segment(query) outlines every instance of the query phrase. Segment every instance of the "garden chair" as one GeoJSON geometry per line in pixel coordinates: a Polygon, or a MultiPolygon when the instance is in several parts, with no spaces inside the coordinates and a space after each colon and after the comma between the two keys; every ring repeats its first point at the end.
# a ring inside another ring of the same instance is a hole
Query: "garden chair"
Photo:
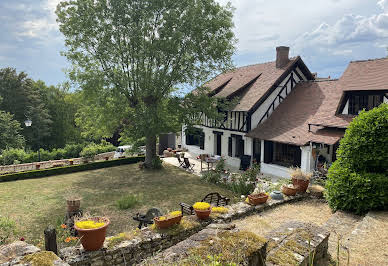
{"type": "Polygon", "coordinates": [[[185,168],[185,162],[181,160],[181,158],[179,154],[176,154],[176,157],[179,163],[179,167],[185,168]]]}
{"type": "MultiPolygon", "coordinates": [[[[215,192],[207,194],[201,201],[204,202],[206,202],[212,205],[213,206],[219,207],[220,206],[225,206],[229,204],[230,203],[230,199],[224,196],[223,196],[216,192],[215,192]]],[[[194,210],[192,206],[193,205],[191,205],[184,203],[180,203],[182,214],[194,215],[194,210]]]]}
{"type": "Polygon", "coordinates": [[[162,216],[162,215],[161,211],[157,208],[150,208],[145,215],[137,213],[136,216],[133,217],[133,219],[139,222],[138,228],[140,229],[143,227],[141,226],[146,226],[154,223],[153,218],[155,217],[162,216]]]}
{"type": "Polygon", "coordinates": [[[193,167],[196,165],[192,163],[190,163],[188,158],[184,158],[184,168],[191,170],[189,171],[194,171],[193,167]]]}

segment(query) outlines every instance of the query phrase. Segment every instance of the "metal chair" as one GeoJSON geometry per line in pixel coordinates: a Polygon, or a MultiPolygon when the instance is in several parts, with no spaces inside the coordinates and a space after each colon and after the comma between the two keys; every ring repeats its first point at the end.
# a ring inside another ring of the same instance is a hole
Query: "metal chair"
{"type": "Polygon", "coordinates": [[[184,168],[191,170],[189,171],[194,171],[193,167],[196,165],[192,163],[190,163],[188,158],[184,158],[184,168]]]}
{"type": "Polygon", "coordinates": [[[179,154],[176,154],[176,158],[177,158],[179,163],[179,167],[185,168],[185,162],[181,160],[181,158],[179,154]]]}
{"type": "Polygon", "coordinates": [[[143,227],[141,226],[146,226],[154,223],[153,218],[160,216],[162,216],[162,215],[161,211],[157,208],[150,208],[147,212],[147,213],[143,215],[144,214],[137,213],[136,216],[133,217],[133,219],[139,222],[138,228],[140,229],[143,227]]]}
{"type": "MultiPolygon", "coordinates": [[[[217,192],[213,192],[208,194],[202,199],[202,202],[206,202],[214,206],[225,206],[229,204],[230,200],[230,199],[226,197],[221,195],[217,192]]],[[[184,213],[189,215],[193,215],[194,214],[194,210],[192,206],[188,204],[184,203],[180,203],[182,214],[184,213]]]]}

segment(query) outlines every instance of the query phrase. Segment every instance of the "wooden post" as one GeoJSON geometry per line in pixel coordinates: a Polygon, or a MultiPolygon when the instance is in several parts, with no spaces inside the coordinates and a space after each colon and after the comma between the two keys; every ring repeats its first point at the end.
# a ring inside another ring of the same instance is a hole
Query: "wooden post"
{"type": "Polygon", "coordinates": [[[44,230],[45,240],[45,247],[46,251],[51,251],[58,255],[56,237],[56,231],[54,227],[50,225],[44,230]]]}

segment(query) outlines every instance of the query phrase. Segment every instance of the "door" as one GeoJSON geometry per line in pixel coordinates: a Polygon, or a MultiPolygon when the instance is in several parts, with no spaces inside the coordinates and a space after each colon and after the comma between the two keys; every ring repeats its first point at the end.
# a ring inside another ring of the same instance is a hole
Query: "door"
{"type": "Polygon", "coordinates": [[[257,139],[254,139],[253,144],[253,159],[257,162],[255,163],[260,163],[261,159],[261,140],[257,139]]]}
{"type": "Polygon", "coordinates": [[[222,156],[221,155],[221,139],[222,135],[221,134],[217,134],[215,135],[216,137],[216,155],[222,156]]]}

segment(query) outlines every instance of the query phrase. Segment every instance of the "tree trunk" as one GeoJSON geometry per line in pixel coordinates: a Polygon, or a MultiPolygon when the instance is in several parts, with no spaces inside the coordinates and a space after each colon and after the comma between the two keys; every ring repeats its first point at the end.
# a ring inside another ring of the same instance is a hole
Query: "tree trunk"
{"type": "Polygon", "coordinates": [[[156,157],[156,136],[147,136],[146,139],[146,148],[145,167],[147,168],[153,168],[153,161],[156,157]]]}

